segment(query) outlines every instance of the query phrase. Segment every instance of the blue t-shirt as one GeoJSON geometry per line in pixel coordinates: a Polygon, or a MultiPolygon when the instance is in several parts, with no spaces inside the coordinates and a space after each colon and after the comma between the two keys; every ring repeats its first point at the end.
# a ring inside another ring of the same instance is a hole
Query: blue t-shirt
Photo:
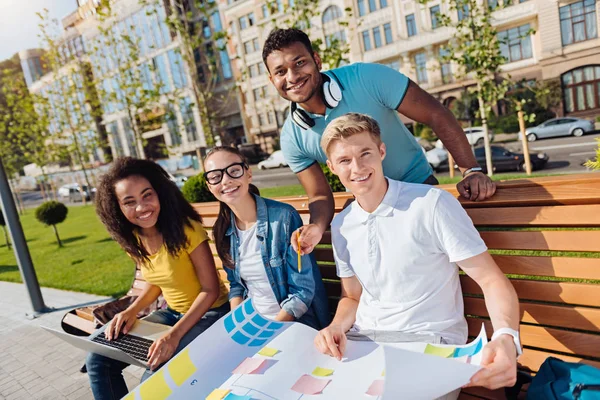
{"type": "Polygon", "coordinates": [[[315,122],[315,126],[308,130],[304,130],[293,123],[289,114],[281,131],[281,148],[285,158],[291,169],[296,173],[303,171],[315,162],[325,163],[327,158],[320,145],[321,137],[328,123],[338,117],[350,112],[357,112],[369,115],[377,121],[380,126],[382,141],[386,144],[387,154],[383,162],[384,175],[395,180],[416,183],[423,183],[433,172],[420,146],[402,122],[397,110],[405,95],[408,88],[409,80],[406,76],[384,65],[376,64],[356,63],[325,72],[329,77],[336,80],[342,90],[342,101],[333,109],[327,108],[325,116],[307,113],[315,122]]]}

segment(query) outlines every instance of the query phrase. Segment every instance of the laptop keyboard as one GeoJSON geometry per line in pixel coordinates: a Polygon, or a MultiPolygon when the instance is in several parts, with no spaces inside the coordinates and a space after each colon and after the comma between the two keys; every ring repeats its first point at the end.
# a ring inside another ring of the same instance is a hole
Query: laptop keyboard
{"type": "Polygon", "coordinates": [[[147,339],[132,335],[122,334],[116,339],[108,341],[102,331],[98,336],[94,337],[91,341],[111,347],[119,349],[136,359],[144,362],[148,362],[148,351],[153,342],[152,340],[147,339]]]}

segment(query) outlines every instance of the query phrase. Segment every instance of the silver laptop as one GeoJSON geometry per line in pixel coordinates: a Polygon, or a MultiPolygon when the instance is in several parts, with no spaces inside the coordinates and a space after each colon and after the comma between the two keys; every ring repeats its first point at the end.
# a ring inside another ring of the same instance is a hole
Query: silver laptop
{"type": "Polygon", "coordinates": [[[95,353],[136,366],[147,368],[147,355],[148,349],[153,342],[158,339],[172,327],[142,320],[137,320],[132,330],[125,335],[120,334],[118,339],[109,342],[104,337],[104,329],[100,329],[87,337],[76,336],[47,327],[42,326],[42,328],[74,346],[86,351],[95,353]]]}

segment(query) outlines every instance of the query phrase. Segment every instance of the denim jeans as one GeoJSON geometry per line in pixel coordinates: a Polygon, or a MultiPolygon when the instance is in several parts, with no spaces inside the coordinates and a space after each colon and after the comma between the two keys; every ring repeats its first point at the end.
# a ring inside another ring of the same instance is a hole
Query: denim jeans
{"type": "MultiPolygon", "coordinates": [[[[89,353],[86,359],[86,365],[93,395],[96,400],[114,400],[121,399],[129,392],[122,374],[123,369],[129,364],[93,353],[89,353]]],[[[219,319],[229,312],[229,303],[226,303],[219,307],[211,309],[186,333],[180,341],[174,354],[176,354],[183,349],[199,335],[207,329],[219,319]]],[[[168,308],[155,311],[143,320],[153,322],[171,326],[175,325],[184,315],[168,308]]],[[[147,368],[141,380],[142,382],[151,376],[154,371],[147,368]]]]}

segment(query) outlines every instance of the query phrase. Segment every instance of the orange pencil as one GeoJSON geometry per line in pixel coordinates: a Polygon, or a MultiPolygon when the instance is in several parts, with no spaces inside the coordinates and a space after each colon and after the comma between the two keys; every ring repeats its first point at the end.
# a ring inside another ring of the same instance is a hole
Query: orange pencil
{"type": "Polygon", "coordinates": [[[301,247],[300,232],[298,235],[298,243],[297,241],[298,247],[298,271],[301,272],[301,247]]]}

